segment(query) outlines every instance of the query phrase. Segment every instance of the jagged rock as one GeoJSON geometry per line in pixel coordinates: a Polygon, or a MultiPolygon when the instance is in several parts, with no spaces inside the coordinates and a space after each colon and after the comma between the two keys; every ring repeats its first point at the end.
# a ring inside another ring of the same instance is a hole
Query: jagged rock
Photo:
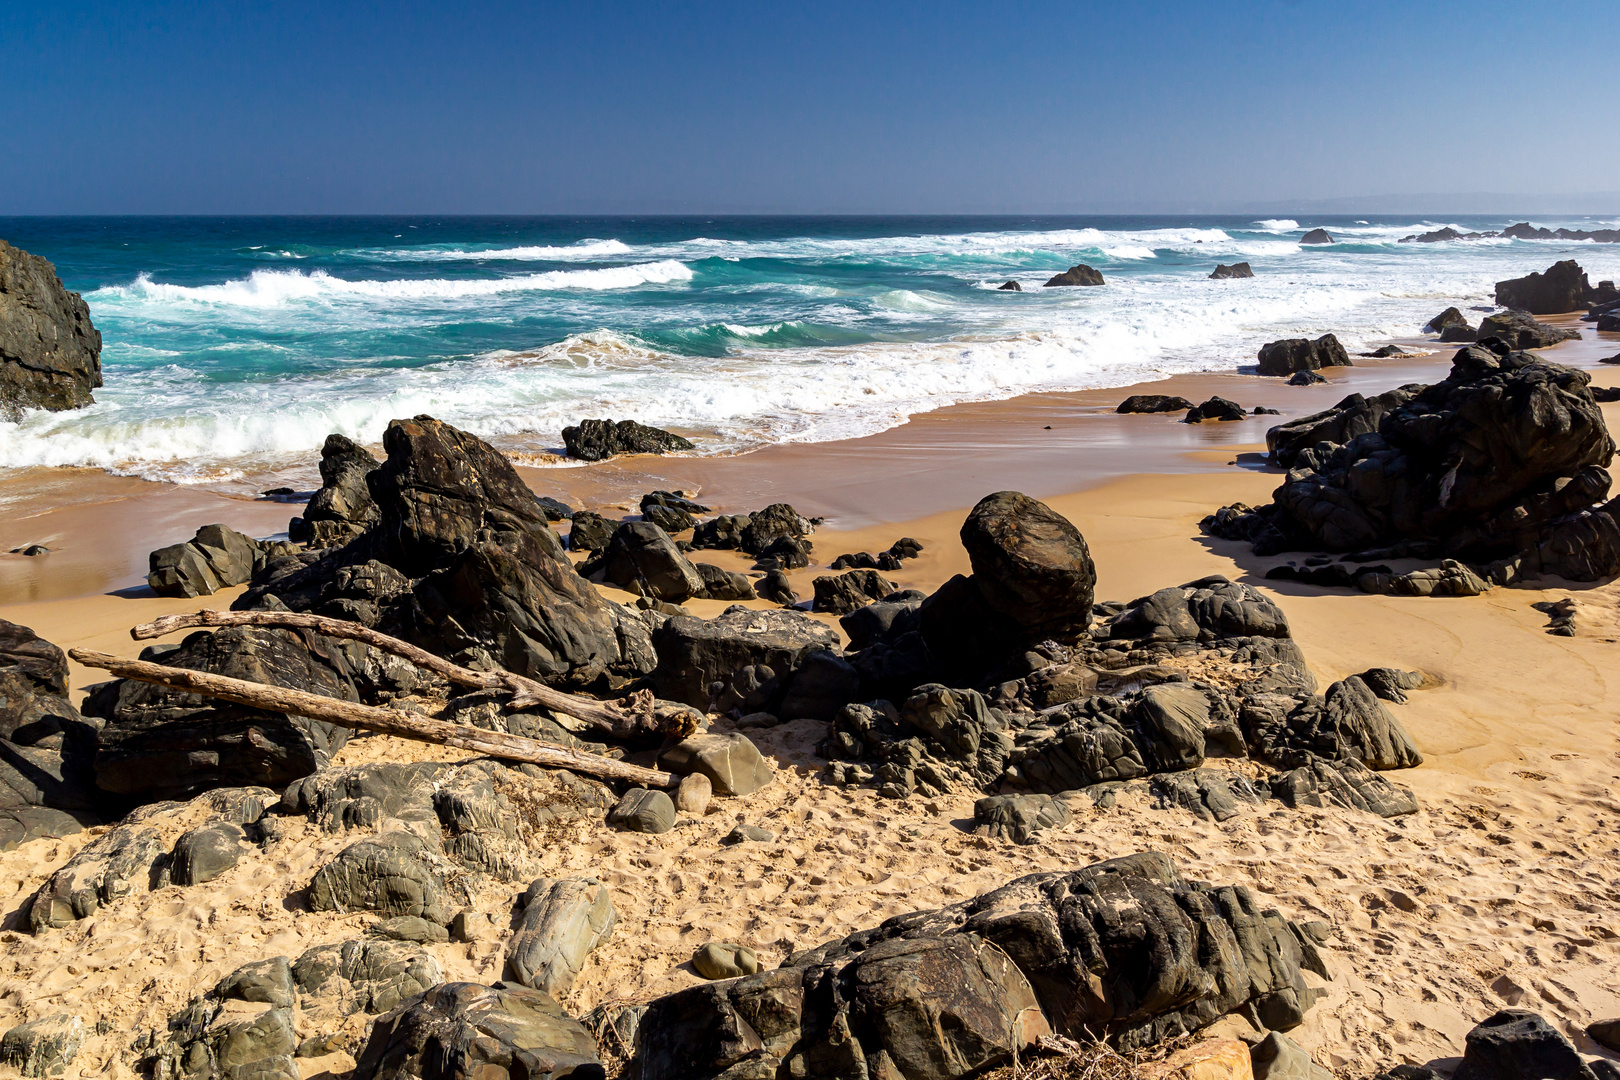
{"type": "Polygon", "coordinates": [[[784,503],[775,503],[748,516],[748,523],[742,528],[739,543],[742,550],[755,555],[763,554],[776,541],[783,538],[797,539],[810,535],[814,528],[813,524],[797,512],[791,505],[784,503]]]}
{"type": "Polygon", "coordinates": [[[1418,570],[1399,575],[1375,567],[1375,572],[1360,574],[1355,585],[1363,592],[1388,595],[1421,596],[1477,596],[1490,589],[1491,584],[1463,563],[1447,559],[1437,568],[1418,570]]]}
{"type": "Polygon", "coordinates": [[[977,503],[960,530],[961,542],[968,553],[973,570],[973,584],[990,608],[1015,623],[1032,639],[1048,638],[1068,642],[1083,634],[1089,625],[1096,574],[1086,542],[1074,525],[1046,505],[1019,492],[1005,491],[989,495],[977,503]]]}
{"type": "Polygon", "coordinates": [[[245,851],[245,835],[242,829],[234,823],[221,821],[188,831],[179,837],[171,855],[171,879],[174,884],[185,886],[205,883],[214,879],[234,867],[245,851]]]}
{"type": "Polygon", "coordinates": [[[1206,420],[1223,421],[1235,421],[1245,419],[1247,414],[1243,407],[1227,399],[1217,396],[1213,396],[1203,403],[1192,408],[1183,418],[1182,422],[1190,424],[1200,423],[1206,420]]]}
{"type": "Polygon", "coordinates": [[[659,697],[702,708],[731,691],[741,676],[753,684],[737,696],[754,708],[766,708],[786,687],[786,682],[809,652],[839,647],[837,632],[802,613],[786,611],[759,611],[738,606],[709,621],[680,616],[668,619],[652,634],[658,665],[651,677],[659,697]],[[777,679],[756,701],[753,690],[777,679]]]}
{"type": "Polygon", "coordinates": [[[95,787],[91,763],[94,752],[95,731],[68,699],[68,666],[62,650],[23,626],[0,620],[0,852],[40,836],[67,836],[99,820],[96,811],[103,798],[95,787]]]}
{"type": "Polygon", "coordinates": [[[600,461],[619,454],[655,454],[694,449],[694,444],[684,438],[664,430],[641,424],[631,420],[586,419],[578,425],[564,428],[562,433],[568,456],[587,461],[600,461]]]}
{"type": "Polygon", "coordinates": [[[835,576],[816,577],[813,581],[815,596],[812,606],[813,611],[843,615],[881,599],[896,591],[896,586],[872,569],[857,569],[835,576]]]}
{"type": "Polygon", "coordinates": [[[1103,276],[1099,271],[1085,264],[1078,264],[1065,271],[1052,277],[1046,282],[1044,287],[1097,286],[1106,284],[1103,276]]]}
{"type": "Polygon", "coordinates": [[[1464,1056],[1455,1073],[1457,1080],[1522,1080],[1531,1076],[1543,1080],[1593,1080],[1594,1075],[1567,1038],[1538,1014],[1525,1009],[1502,1009],[1474,1028],[1466,1036],[1464,1056]]]}
{"type": "MultiPolygon", "coordinates": [[[[340,726],[223,702],[130,679],[104,684],[86,699],[86,711],[103,721],[97,734],[94,765],[97,784],[106,792],[143,799],[185,798],[212,787],[257,785],[279,788],[324,766],[347,741],[348,730],[340,726]]],[[[352,701],[359,699],[347,653],[340,643],[313,633],[254,627],[227,627],[214,632],[198,631],[161,656],[162,663],[352,701]]]]}
{"type": "Polygon", "coordinates": [[[1325,229],[1316,228],[1307,232],[1299,242],[1304,245],[1334,244],[1335,240],[1325,229]]]}
{"type": "Polygon", "coordinates": [[[640,509],[645,518],[671,534],[694,528],[698,523],[695,514],[707,512],[709,508],[684,497],[681,493],[658,490],[644,495],[640,501],[640,509]]]}
{"type": "Polygon", "coordinates": [[[1333,762],[1314,757],[1306,763],[1269,779],[1268,786],[1272,796],[1292,808],[1301,806],[1322,807],[1334,806],[1365,811],[1387,818],[1416,812],[1419,808],[1408,789],[1390,782],[1353,758],[1333,762]]]}
{"type": "Polygon", "coordinates": [[[188,598],[209,595],[220,589],[248,582],[257,567],[263,563],[264,551],[260,542],[223,525],[215,524],[199,528],[192,540],[152,551],[149,557],[148,585],[157,595],[188,598]]]}
{"type": "Polygon", "coordinates": [[[891,552],[886,551],[876,556],[864,551],[856,553],[845,553],[834,559],[828,566],[833,570],[861,569],[893,572],[901,568],[901,559],[891,552]]]}
{"type": "Polygon", "coordinates": [[[1412,400],[1425,387],[1409,385],[1367,399],[1357,392],[1347,396],[1330,409],[1283,423],[1268,430],[1267,441],[1270,464],[1292,469],[1302,452],[1324,443],[1336,445],[1348,443],[1357,436],[1377,431],[1384,417],[1412,400]]]}
{"type": "Polygon", "coordinates": [[[571,520],[575,512],[570,506],[555,498],[547,496],[538,496],[536,500],[548,520],[553,522],[565,520],[571,520]]]}
{"type": "Polygon", "coordinates": [[[1295,373],[1287,381],[1289,386],[1305,386],[1323,384],[1327,382],[1325,378],[1314,371],[1304,370],[1295,373]]]}
{"type": "Polygon", "coordinates": [[[1580,339],[1581,335],[1578,330],[1557,328],[1540,322],[1525,312],[1512,310],[1483,318],[1476,337],[1481,341],[1491,338],[1498,338],[1510,348],[1518,350],[1544,348],[1566,340],[1580,339]]]}
{"type": "Polygon", "coordinates": [[[1253,278],[1254,274],[1249,263],[1245,261],[1231,265],[1219,264],[1209,276],[1210,279],[1230,279],[1253,278]]]}
{"type": "Polygon", "coordinates": [[[1313,341],[1305,338],[1285,339],[1269,343],[1261,348],[1258,355],[1259,374],[1270,376],[1288,376],[1302,370],[1314,370],[1335,366],[1351,366],[1349,355],[1333,334],[1328,333],[1313,341]]]}
{"type": "Polygon", "coordinates": [[[308,893],[311,911],[372,911],[387,915],[417,916],[442,925],[448,924],[455,900],[465,900],[454,867],[442,856],[428,849],[423,840],[411,832],[388,832],[353,843],[314,873],[308,893]]]}
{"type": "Polygon", "coordinates": [[[479,438],[427,416],[391,421],[382,440],[388,458],[368,476],[368,486],[380,512],[376,534],[385,562],[411,577],[425,574],[479,543],[493,542],[514,551],[531,551],[555,560],[565,562],[560,540],[548,525],[545,513],[505,456],[479,438]]]}
{"type": "Polygon", "coordinates": [[[633,593],[672,603],[678,603],[702,593],[705,581],[692,564],[678,549],[665,531],[650,521],[622,523],[615,531],[604,552],[603,573],[605,580],[633,593]]]}
{"type": "Polygon", "coordinates": [[[1050,828],[1061,828],[1073,818],[1066,802],[1048,795],[997,795],[976,800],[974,808],[974,834],[1007,840],[1020,844],[1030,844],[1039,839],[1039,833],[1050,828]]]}
{"type": "Polygon", "coordinates": [[[576,511],[571,519],[568,548],[574,551],[599,551],[606,548],[616,526],[601,515],[590,511],[576,511]]]}
{"type": "Polygon", "coordinates": [[[1495,300],[1498,305],[1535,315],[1556,314],[1576,311],[1585,308],[1592,290],[1586,274],[1575,260],[1563,260],[1552,265],[1544,272],[1530,274],[1524,277],[1497,282],[1495,286],[1495,300]]]}
{"type": "Polygon", "coordinates": [[[17,422],[25,409],[70,410],[93,404],[92,390],[102,385],[100,366],[101,336],[91,322],[88,306],[78,294],[65,290],[51,262],[0,241],[0,421],[17,422]]]}
{"type": "Polygon", "coordinates": [[[607,815],[607,823],[622,827],[630,831],[657,834],[669,831],[675,824],[675,804],[665,792],[636,787],[629,789],[620,801],[607,815]]]}
{"type": "Polygon", "coordinates": [[[691,959],[692,966],[701,977],[711,980],[730,979],[755,974],[760,970],[761,965],[755,952],[746,946],[727,943],[709,942],[699,948],[691,959]]]}
{"type": "Polygon", "coordinates": [[[664,750],[658,757],[660,767],[676,774],[701,773],[709,778],[714,792],[721,795],[740,796],[748,795],[770,784],[774,778],[775,770],[749,739],[739,733],[694,735],[664,750]]]}
{"type": "Polygon", "coordinates": [[[792,588],[786,573],[779,569],[775,569],[766,573],[764,577],[754,584],[754,591],[757,597],[787,607],[793,607],[799,602],[799,598],[792,588]]]}
{"type": "Polygon", "coordinates": [[[485,1080],[501,1074],[526,1080],[592,1080],[604,1076],[592,1035],[547,994],[519,987],[491,987],[470,983],[445,983],[410,999],[377,1020],[351,1074],[352,1080],[485,1080]]]}
{"type": "Polygon", "coordinates": [[[1456,306],[1451,306],[1434,317],[1422,327],[1422,333],[1443,333],[1448,327],[1459,326],[1468,326],[1467,318],[1456,306]]]}
{"type": "Polygon", "coordinates": [[[1022,288],[1021,284],[1015,280],[1009,280],[997,287],[998,291],[1010,291],[1021,292],[1022,288]]]}
{"type": "Polygon", "coordinates": [[[1447,226],[1440,229],[1401,238],[1400,242],[1404,243],[1408,242],[1431,243],[1463,239],[1466,235],[1451,227],[1447,226]]]}
{"type": "Polygon", "coordinates": [[[1290,717],[1290,742],[1330,761],[1353,758],[1375,770],[1410,768],[1422,763],[1422,756],[1403,727],[1359,677],[1352,676],[1329,686],[1319,705],[1313,702],[1290,717]]]}
{"type": "Polygon", "coordinates": [[[726,601],[738,601],[756,599],[755,586],[745,575],[705,563],[695,563],[694,567],[703,582],[703,589],[696,595],[703,599],[726,601]]]}
{"type": "Polygon", "coordinates": [[[1611,1018],[1594,1021],[1586,1026],[1586,1032],[1590,1038],[1599,1045],[1611,1051],[1620,1051],[1620,1018],[1611,1018]]]}
{"type": "Polygon", "coordinates": [[[570,878],[555,880],[543,878],[535,880],[520,898],[517,930],[507,944],[506,959],[519,983],[554,996],[567,993],[589,954],[611,934],[616,918],[608,888],[594,878],[570,878]]]}
{"type": "Polygon", "coordinates": [[[157,830],[136,824],[118,825],[80,849],[69,861],[51,875],[29,901],[28,920],[33,933],[64,927],[77,920],[91,917],[99,907],[131,894],[146,892],[153,886],[154,866],[166,849],[157,830]]]}
{"type": "Polygon", "coordinates": [[[0,1038],[0,1062],[18,1069],[22,1077],[29,1078],[60,1076],[75,1059],[82,1047],[85,1035],[84,1024],[80,1018],[66,1013],[59,1013],[10,1028],[0,1038]]]}
{"type": "MultiPolygon", "coordinates": [[[[367,478],[380,464],[372,454],[348,438],[336,433],[328,435],[323,446],[320,468],[323,484],[311,497],[302,516],[303,527],[309,530],[311,541],[319,545],[346,541],[378,522],[380,514],[369,488],[367,478]],[[317,525],[324,522],[332,525],[317,525]]],[[[294,530],[290,526],[288,535],[299,540],[294,530]]]]}
{"type": "Polygon", "coordinates": [[[715,1076],[745,1060],[763,1075],[843,1075],[857,1069],[880,1074],[954,1079],[1001,1061],[1049,1030],[1072,1037],[1107,1036],[1125,1051],[1206,1026],[1221,1016],[1242,1008],[1276,1031],[1296,1027],[1315,997],[1300,969],[1321,966],[1281,914],[1264,910],[1246,887],[1215,887],[1184,881],[1168,858],[1154,852],[1062,873],[1031,875],[969,901],[936,911],[901,915],[878,927],[791,957],[775,971],[694,987],[652,1001],[640,1027],[642,1080],[715,1076]]]}
{"type": "Polygon", "coordinates": [[[1187,410],[1194,407],[1194,403],[1184,397],[1167,395],[1152,395],[1140,394],[1129,396],[1116,408],[1116,412],[1122,414],[1172,412],[1187,410]]]}
{"type": "Polygon", "coordinates": [[[695,527],[691,543],[694,549],[711,549],[734,550],[741,546],[743,534],[751,520],[751,515],[720,515],[695,527]]]}

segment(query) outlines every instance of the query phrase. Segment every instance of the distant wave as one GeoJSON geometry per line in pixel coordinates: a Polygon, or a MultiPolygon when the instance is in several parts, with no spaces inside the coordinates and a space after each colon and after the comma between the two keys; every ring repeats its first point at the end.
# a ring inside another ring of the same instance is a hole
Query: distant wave
{"type": "Polygon", "coordinates": [[[418,248],[355,251],[355,255],[380,261],[454,261],[477,260],[534,261],[563,261],[622,256],[633,253],[630,246],[617,239],[597,240],[592,239],[569,245],[535,245],[485,249],[452,249],[418,248]]]}
{"type": "Polygon", "coordinates": [[[636,265],[547,272],[499,278],[458,280],[454,279],[345,280],[323,271],[254,271],[249,277],[211,285],[187,286],[155,282],[144,272],[129,286],[108,286],[91,293],[90,300],[129,298],[172,303],[184,302],[265,308],[281,306],[289,302],[343,299],[426,300],[467,298],[527,291],[572,289],[607,290],[691,280],[693,271],[678,261],[668,260],[636,265]]]}
{"type": "Polygon", "coordinates": [[[1299,223],[1292,219],[1262,219],[1252,223],[1262,230],[1270,232],[1285,232],[1299,229],[1299,223]]]}

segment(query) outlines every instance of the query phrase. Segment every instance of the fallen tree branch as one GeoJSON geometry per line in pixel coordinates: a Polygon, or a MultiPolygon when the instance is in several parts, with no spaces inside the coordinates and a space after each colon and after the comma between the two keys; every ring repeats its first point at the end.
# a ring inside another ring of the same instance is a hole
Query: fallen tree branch
{"type": "Polygon", "coordinates": [[[622,700],[605,702],[557,690],[535,680],[506,671],[481,671],[460,666],[410,643],[350,621],[312,614],[281,611],[223,611],[207,609],[193,613],[168,615],[132,628],[130,634],[137,641],[163,636],[186,628],[252,625],[306,629],[329,636],[359,641],[400,657],[455,684],[473,688],[511,691],[513,696],[506,706],[511,711],[538,705],[584,721],[617,739],[653,736],[684,737],[693,733],[689,720],[680,713],[661,724],[654,713],[654,698],[649,690],[636,690],[622,700]]]}
{"type": "Polygon", "coordinates": [[[316,694],[194,670],[123,658],[85,649],[71,649],[68,655],[78,663],[123,677],[274,712],[291,713],[348,727],[474,751],[503,759],[563,769],[609,779],[622,780],[649,787],[672,788],[679,777],[601,756],[524,737],[419,716],[402,710],[373,707],[316,694]]]}

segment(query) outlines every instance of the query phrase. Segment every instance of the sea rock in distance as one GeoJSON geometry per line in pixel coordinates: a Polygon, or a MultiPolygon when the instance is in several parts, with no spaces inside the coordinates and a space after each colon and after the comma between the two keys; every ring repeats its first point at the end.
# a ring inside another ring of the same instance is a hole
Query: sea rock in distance
{"type": "Polygon", "coordinates": [[[1300,244],[1305,245],[1323,245],[1336,243],[1334,237],[1323,228],[1316,228],[1307,232],[1301,239],[1300,244]]]}
{"type": "Polygon", "coordinates": [[[1249,263],[1245,261],[1232,265],[1218,264],[1214,271],[1209,275],[1209,279],[1226,279],[1253,278],[1254,274],[1249,263]]]}
{"type": "Polygon", "coordinates": [[[100,364],[101,336],[91,322],[88,306],[78,294],[65,289],[51,262],[0,241],[0,420],[16,422],[26,408],[65,411],[93,404],[92,390],[102,386],[100,364]]]}
{"type": "Polygon", "coordinates": [[[673,433],[630,420],[585,419],[579,425],[564,428],[563,436],[568,456],[587,461],[600,461],[619,454],[661,454],[672,451],[694,449],[694,443],[673,433]]]}
{"type": "Polygon", "coordinates": [[[1348,353],[1333,334],[1329,333],[1313,341],[1303,338],[1285,339],[1269,343],[1260,350],[1258,356],[1259,374],[1271,376],[1288,376],[1300,370],[1316,370],[1328,366],[1352,366],[1348,353]]]}
{"type": "Polygon", "coordinates": [[[1563,260],[1552,265],[1544,272],[1530,274],[1524,277],[1497,282],[1495,286],[1495,301],[1501,306],[1524,311],[1533,315],[1558,314],[1579,310],[1585,307],[1592,292],[1587,276],[1575,260],[1563,260]]]}
{"type": "Polygon", "coordinates": [[[1021,292],[1022,288],[1021,284],[1015,280],[1009,280],[997,287],[997,291],[1008,291],[1021,292]]]}
{"type": "Polygon", "coordinates": [[[1141,395],[1130,395],[1116,408],[1116,412],[1122,414],[1173,412],[1187,410],[1194,407],[1194,403],[1183,397],[1171,395],[1141,395]]]}
{"type": "Polygon", "coordinates": [[[1077,264],[1066,271],[1054,276],[1046,282],[1044,287],[1097,286],[1106,284],[1103,276],[1099,271],[1085,264],[1077,264]]]}

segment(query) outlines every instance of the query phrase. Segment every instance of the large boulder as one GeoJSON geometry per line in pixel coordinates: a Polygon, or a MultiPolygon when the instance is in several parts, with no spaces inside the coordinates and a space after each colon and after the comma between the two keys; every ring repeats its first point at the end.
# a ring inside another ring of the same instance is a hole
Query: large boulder
{"type": "Polygon", "coordinates": [[[585,419],[578,425],[564,428],[562,432],[568,456],[587,461],[600,461],[619,454],[662,454],[667,452],[694,449],[694,444],[680,436],[630,420],[585,419]]]}
{"type": "Polygon", "coordinates": [[[1324,229],[1320,228],[1314,228],[1305,233],[1300,242],[1303,245],[1321,245],[1332,244],[1336,242],[1333,236],[1324,229]]]}
{"type": "Polygon", "coordinates": [[[102,800],[95,786],[91,763],[94,755],[95,731],[68,699],[68,667],[62,650],[23,626],[0,620],[0,852],[37,837],[68,835],[98,821],[96,811],[102,800]]]}
{"type": "Polygon", "coordinates": [[[704,578],[677,547],[663,528],[651,521],[632,521],[620,525],[614,532],[603,554],[602,566],[604,581],[634,593],[677,604],[705,591],[704,578]]]}
{"type": "Polygon", "coordinates": [[[1289,376],[1301,370],[1314,370],[1335,366],[1350,366],[1352,362],[1347,352],[1331,332],[1317,339],[1295,338],[1271,342],[1262,347],[1258,355],[1259,374],[1270,376],[1289,376]]]}
{"type": "Polygon", "coordinates": [[[1019,492],[1005,491],[986,496],[972,509],[959,534],[971,560],[974,585],[990,608],[1019,626],[1031,640],[1046,638],[1071,642],[1085,633],[1090,621],[1096,573],[1086,542],[1074,525],[1042,503],[1019,492]]]}
{"type": "Polygon", "coordinates": [[[1581,335],[1578,330],[1559,328],[1542,323],[1523,311],[1512,310],[1487,317],[1481,323],[1477,331],[1477,339],[1481,341],[1495,337],[1512,349],[1528,349],[1543,348],[1568,340],[1580,339],[1581,335]]]}
{"type": "Polygon", "coordinates": [[[735,605],[713,620],[677,616],[666,620],[652,635],[658,663],[651,677],[659,697],[703,708],[729,696],[752,711],[765,708],[787,690],[787,682],[809,653],[839,647],[837,632],[805,614],[784,610],[755,610],[735,605]]]}
{"type": "Polygon", "coordinates": [[[468,899],[452,863],[427,847],[419,835],[396,830],[352,843],[316,872],[307,891],[311,910],[340,912],[369,911],[392,916],[414,916],[442,926],[450,921],[455,903],[468,899]]]}
{"type": "Polygon", "coordinates": [[[1575,260],[1563,260],[1552,265],[1544,272],[1534,272],[1524,277],[1496,282],[1495,298],[1497,305],[1526,312],[1532,315],[1559,314],[1584,309],[1592,291],[1586,274],[1575,260]]]}
{"type": "MultiPolygon", "coordinates": [[[[212,787],[258,785],[279,788],[326,765],[332,755],[347,742],[348,729],[294,715],[265,711],[133,680],[117,680],[98,687],[86,701],[86,712],[101,719],[94,757],[95,780],[103,791],[134,801],[186,798],[212,787]]],[[[351,701],[359,700],[347,651],[341,643],[312,633],[257,627],[231,627],[191,634],[179,645],[147,654],[165,664],[351,701]]]]}
{"type": "Polygon", "coordinates": [[[1460,326],[1469,327],[1469,333],[1474,333],[1473,328],[1469,326],[1467,318],[1457,307],[1451,306],[1440,313],[1423,326],[1422,333],[1442,333],[1450,327],[1460,326]]]}
{"type": "Polygon", "coordinates": [[[69,861],[51,875],[29,901],[27,918],[31,929],[37,934],[47,929],[60,928],[92,915],[102,906],[132,894],[145,893],[154,885],[153,870],[166,848],[156,829],[137,824],[119,825],[81,848],[69,861]]]}
{"type": "Polygon", "coordinates": [[[469,983],[444,983],[404,1002],[397,1008],[377,1019],[350,1075],[353,1080],[486,1080],[501,1076],[525,1080],[601,1080],[604,1074],[592,1035],[547,994],[520,987],[492,987],[469,983]]]}
{"type": "Polygon", "coordinates": [[[616,918],[608,888],[595,878],[568,878],[557,880],[542,878],[534,881],[518,900],[519,918],[516,931],[507,944],[506,957],[516,980],[526,986],[554,996],[568,992],[589,954],[611,934],[616,918]]]}
{"type": "Polygon", "coordinates": [[[187,598],[210,595],[220,589],[248,582],[264,560],[265,544],[221,524],[200,527],[192,540],[152,551],[149,556],[148,586],[159,596],[187,598]]]}
{"type": "Polygon", "coordinates": [[[1078,264],[1065,271],[1052,277],[1045,283],[1045,287],[1099,286],[1106,284],[1103,276],[1099,271],[1085,264],[1078,264]]]}
{"type": "Polygon", "coordinates": [[[1138,394],[1129,396],[1116,407],[1116,412],[1122,414],[1172,412],[1189,410],[1194,407],[1194,403],[1185,397],[1169,395],[1138,394]]]}
{"type": "Polygon", "coordinates": [[[1463,1059],[1455,1071],[1456,1080],[1525,1080],[1532,1077],[1542,1080],[1594,1080],[1598,1074],[1587,1066],[1569,1039],[1539,1015],[1525,1009],[1502,1009],[1476,1026],[1466,1035],[1463,1059]]]}
{"type": "Polygon", "coordinates": [[[88,307],[79,294],[65,290],[51,262],[13,247],[0,239],[0,421],[17,422],[24,409],[39,408],[57,412],[93,404],[92,390],[102,385],[99,357],[102,343],[100,334],[92,324],[88,307]]]}

